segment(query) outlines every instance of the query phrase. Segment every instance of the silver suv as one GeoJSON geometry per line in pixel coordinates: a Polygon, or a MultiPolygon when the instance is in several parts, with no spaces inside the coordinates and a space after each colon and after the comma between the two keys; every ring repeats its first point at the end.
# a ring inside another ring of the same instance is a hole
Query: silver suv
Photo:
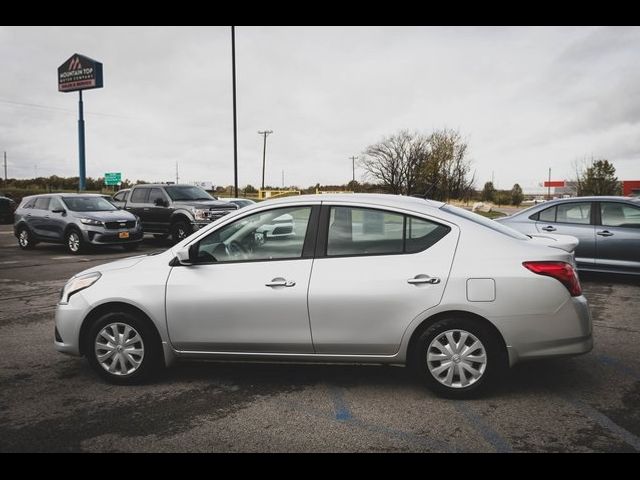
{"type": "Polygon", "coordinates": [[[78,254],[90,245],[120,245],[127,250],[135,250],[143,238],[143,230],[138,218],[131,213],[119,209],[99,194],[48,194],[25,197],[15,212],[14,233],[21,249],[31,249],[39,242],[64,243],[71,254],[78,254]]]}

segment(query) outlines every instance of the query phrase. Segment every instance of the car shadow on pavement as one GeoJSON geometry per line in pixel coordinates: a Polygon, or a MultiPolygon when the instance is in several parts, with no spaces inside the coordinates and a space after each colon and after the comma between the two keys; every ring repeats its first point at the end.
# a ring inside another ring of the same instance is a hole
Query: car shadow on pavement
{"type": "Polygon", "coordinates": [[[582,283],[602,283],[613,284],[611,283],[622,284],[640,286],[640,275],[635,275],[611,273],[587,272],[579,272],[579,278],[582,283]]]}

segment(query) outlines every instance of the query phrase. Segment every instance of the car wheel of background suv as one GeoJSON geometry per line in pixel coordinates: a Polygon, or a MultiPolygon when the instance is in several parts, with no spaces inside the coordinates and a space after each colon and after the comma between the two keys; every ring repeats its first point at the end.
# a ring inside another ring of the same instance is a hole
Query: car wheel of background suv
{"type": "Polygon", "coordinates": [[[442,318],[430,326],[420,335],[413,350],[411,361],[418,374],[431,390],[444,397],[456,399],[473,398],[491,386],[507,371],[508,363],[506,351],[496,333],[476,318],[451,316],[442,318]]]}
{"type": "Polygon", "coordinates": [[[65,243],[68,251],[72,254],[78,254],[82,252],[86,247],[84,241],[80,232],[75,229],[71,229],[65,236],[65,243]]]}
{"type": "Polygon", "coordinates": [[[34,248],[37,242],[33,240],[33,236],[29,230],[25,227],[20,227],[18,231],[18,243],[20,248],[26,250],[34,248]]]}
{"type": "Polygon", "coordinates": [[[91,326],[85,340],[84,352],[92,368],[103,378],[109,382],[115,384],[128,385],[141,383],[149,379],[160,370],[162,365],[161,346],[157,335],[149,325],[134,314],[127,311],[121,311],[106,314],[98,318],[91,326]]]}

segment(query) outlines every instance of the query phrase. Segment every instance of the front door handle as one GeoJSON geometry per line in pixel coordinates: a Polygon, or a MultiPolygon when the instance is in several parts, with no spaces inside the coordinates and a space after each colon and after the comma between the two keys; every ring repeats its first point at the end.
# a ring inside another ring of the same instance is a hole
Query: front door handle
{"type": "Polygon", "coordinates": [[[542,227],[542,230],[549,232],[556,231],[556,228],[552,226],[545,226],[547,227],[542,227]]]}
{"type": "Polygon", "coordinates": [[[414,285],[417,284],[439,284],[441,281],[441,279],[436,277],[431,277],[427,275],[422,274],[407,280],[407,283],[414,285]]]}
{"type": "Polygon", "coordinates": [[[603,230],[605,231],[601,231],[597,232],[597,235],[604,237],[609,237],[615,235],[607,230],[603,230]]]}
{"type": "Polygon", "coordinates": [[[292,287],[296,285],[296,281],[288,281],[284,278],[278,277],[279,278],[275,278],[270,282],[266,283],[265,286],[270,287],[292,287]]]}

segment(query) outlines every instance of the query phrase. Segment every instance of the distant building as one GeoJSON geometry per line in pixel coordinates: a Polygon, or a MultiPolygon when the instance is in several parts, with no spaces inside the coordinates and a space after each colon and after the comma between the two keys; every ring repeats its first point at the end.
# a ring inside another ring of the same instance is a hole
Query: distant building
{"type": "Polygon", "coordinates": [[[622,182],[623,188],[623,196],[640,196],[640,180],[628,180],[622,182]]]}

